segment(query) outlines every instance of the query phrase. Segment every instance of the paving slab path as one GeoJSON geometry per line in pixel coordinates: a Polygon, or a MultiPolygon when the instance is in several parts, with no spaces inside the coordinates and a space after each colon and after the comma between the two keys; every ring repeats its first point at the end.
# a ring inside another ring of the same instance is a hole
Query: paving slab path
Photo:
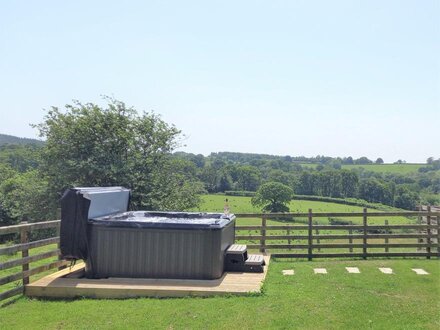
{"type": "Polygon", "coordinates": [[[356,274],[360,273],[360,271],[358,267],[345,267],[348,273],[351,273],[356,274]]]}
{"type": "Polygon", "coordinates": [[[380,271],[385,274],[394,274],[392,269],[390,268],[379,268],[380,271]]]}
{"type": "Polygon", "coordinates": [[[317,274],[327,274],[327,270],[324,268],[314,268],[314,273],[317,274]]]}
{"type": "Polygon", "coordinates": [[[286,276],[290,276],[294,275],[294,270],[292,269],[288,269],[290,270],[282,270],[282,274],[286,276]]]}
{"type": "Polygon", "coordinates": [[[430,274],[423,269],[415,268],[416,269],[411,269],[418,275],[428,275],[430,274]]]}

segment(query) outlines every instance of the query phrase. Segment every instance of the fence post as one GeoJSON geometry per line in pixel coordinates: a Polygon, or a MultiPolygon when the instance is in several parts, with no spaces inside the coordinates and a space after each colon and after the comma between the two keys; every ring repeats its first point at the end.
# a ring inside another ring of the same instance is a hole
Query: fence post
{"type": "MultiPolygon", "coordinates": [[[[290,244],[291,246],[291,240],[289,237],[287,241],[289,246],[288,250],[291,251],[290,244]]],[[[290,236],[290,229],[288,226],[287,231],[287,236],[290,236]]]]}
{"type": "Polygon", "coordinates": [[[312,256],[313,234],[313,224],[312,209],[309,209],[308,212],[308,260],[310,261],[312,260],[312,256]]]}
{"type": "MultiPolygon", "coordinates": [[[[351,253],[353,252],[352,243],[353,245],[353,240],[352,236],[353,234],[353,230],[351,229],[348,230],[349,234],[349,244],[351,245],[349,249],[349,252],[351,253]]],[[[352,225],[352,224],[353,223],[349,224],[352,225]]]]}
{"type": "MultiPolygon", "coordinates": [[[[56,236],[60,238],[60,226],[59,226],[57,227],[56,228],[56,236]]],[[[58,270],[61,270],[65,268],[65,266],[60,266],[59,265],[58,270]]],[[[62,257],[60,253],[58,256],[58,259],[59,261],[62,260],[62,257]]],[[[58,241],[57,246],[57,247],[60,251],[60,241],[58,241]]]]}
{"type": "MultiPolygon", "coordinates": [[[[388,245],[389,244],[389,240],[387,236],[385,239],[385,244],[388,245]]],[[[388,226],[389,224],[388,219],[385,219],[385,225],[388,226]]],[[[389,251],[389,250],[388,246],[385,247],[385,252],[388,253],[389,251]]],[[[386,235],[390,234],[389,233],[389,229],[386,229],[385,232],[386,235]]]]}
{"type": "MultiPolygon", "coordinates": [[[[418,224],[423,224],[423,219],[421,215],[418,215],[418,224]]],[[[418,205],[417,207],[417,211],[420,211],[418,212],[424,211],[422,205],[418,205]]],[[[418,243],[424,243],[424,238],[418,238],[418,243]]],[[[418,230],[419,235],[420,233],[423,234],[423,230],[421,229],[418,230]]],[[[419,247],[418,250],[422,249],[424,249],[419,247]]]]}
{"type": "Polygon", "coordinates": [[[265,253],[266,251],[265,247],[266,239],[265,241],[266,235],[266,218],[263,214],[261,225],[261,235],[262,237],[260,241],[260,252],[265,253]]]}
{"type": "MultiPolygon", "coordinates": [[[[318,237],[316,240],[316,242],[319,246],[320,242],[319,235],[319,229],[315,229],[315,233],[318,237]]],[[[320,246],[319,248],[318,246],[318,252],[322,251],[321,250],[320,246]]],[[[315,221],[315,225],[319,224],[317,223],[319,222],[315,221]]]]}
{"type": "Polygon", "coordinates": [[[363,211],[363,259],[367,259],[367,208],[364,208],[363,211]]]}
{"type": "MultiPolygon", "coordinates": [[[[437,257],[440,258],[440,216],[437,215],[436,219],[437,223],[437,255],[438,253],[437,257]]],[[[440,210],[436,210],[439,211],[440,211],[440,210]]]]}
{"type": "MultiPolygon", "coordinates": [[[[28,243],[28,231],[24,228],[23,227],[20,231],[20,243],[23,244],[28,243]]],[[[25,258],[29,256],[29,250],[27,249],[23,249],[21,255],[22,253],[22,258],[25,258]]],[[[29,270],[29,263],[26,263],[22,265],[22,271],[25,272],[29,270]]],[[[22,281],[23,285],[25,285],[29,284],[29,278],[27,275],[25,278],[24,276],[22,281]]]]}
{"type": "Polygon", "coordinates": [[[427,223],[428,227],[427,230],[427,243],[428,245],[426,249],[427,255],[427,259],[430,259],[431,248],[429,244],[431,244],[431,230],[429,226],[431,225],[431,218],[430,214],[431,210],[431,206],[429,204],[427,208],[428,213],[427,218],[427,223]]]}

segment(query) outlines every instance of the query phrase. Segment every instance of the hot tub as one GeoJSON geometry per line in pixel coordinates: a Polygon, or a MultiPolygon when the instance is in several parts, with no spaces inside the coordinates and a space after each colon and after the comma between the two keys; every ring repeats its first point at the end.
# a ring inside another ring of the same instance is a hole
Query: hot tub
{"type": "Polygon", "coordinates": [[[72,259],[83,259],[86,264],[86,276],[90,278],[118,277],[147,278],[215,279],[221,277],[224,271],[224,257],[226,249],[234,243],[235,216],[216,213],[160,212],[137,211],[127,212],[129,199],[125,187],[112,187],[115,189],[85,188],[75,188],[66,192],[62,199],[61,250],[63,256],[72,259]]]}
{"type": "Polygon", "coordinates": [[[234,241],[234,217],[221,214],[195,213],[128,212],[104,217],[89,220],[89,257],[86,262],[86,273],[88,277],[98,278],[109,277],[183,278],[188,279],[214,279],[222,276],[224,268],[224,257],[225,251],[234,241]]]}

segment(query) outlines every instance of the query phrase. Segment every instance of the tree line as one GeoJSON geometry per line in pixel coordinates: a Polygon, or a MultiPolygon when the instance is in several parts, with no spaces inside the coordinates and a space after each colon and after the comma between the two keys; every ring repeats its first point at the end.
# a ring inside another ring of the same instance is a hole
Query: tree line
{"type": "MultiPolygon", "coordinates": [[[[265,188],[267,194],[292,194],[363,199],[369,202],[381,203],[407,209],[414,209],[418,202],[437,204],[440,191],[440,159],[430,158],[420,171],[408,175],[376,173],[361,169],[342,169],[340,164],[370,164],[374,162],[365,157],[355,159],[351,157],[337,158],[318,156],[309,158],[226,152],[212,153],[207,156],[176,151],[183,139],[180,131],[153,113],[141,113],[117,100],[106,98],[107,105],[103,107],[90,103],[75,102],[62,109],[54,107],[47,111],[44,121],[34,126],[46,142],[35,144],[12,144],[0,145],[0,225],[12,224],[22,220],[33,221],[60,218],[58,201],[65,189],[75,186],[99,186],[120,185],[130,188],[133,194],[131,200],[133,209],[158,210],[183,210],[199,206],[201,193],[223,193],[227,191],[255,192],[265,184],[273,183],[265,188]]],[[[283,206],[273,202],[266,205],[257,195],[253,202],[264,208],[283,210],[283,206]]],[[[374,163],[383,163],[379,157],[374,163]]]]}
{"type": "MultiPolygon", "coordinates": [[[[347,161],[350,157],[340,159],[318,156],[313,159],[319,162],[318,166],[310,166],[296,162],[300,159],[305,159],[305,157],[275,156],[271,155],[234,153],[226,152],[212,153],[208,156],[179,152],[173,156],[193,163],[197,177],[202,181],[206,190],[211,193],[219,193],[227,191],[250,191],[255,192],[263,184],[269,182],[279,182],[291,188],[295,194],[343,198],[356,198],[363,199],[369,202],[380,203],[406,209],[414,209],[418,203],[439,204],[438,195],[440,191],[440,173],[437,168],[439,160],[432,159],[428,162],[426,167],[421,167],[418,172],[403,175],[396,173],[380,173],[369,171],[364,168],[346,170],[340,167],[340,161],[347,161]]],[[[361,162],[368,164],[373,163],[365,157],[360,157],[361,162]]]]}

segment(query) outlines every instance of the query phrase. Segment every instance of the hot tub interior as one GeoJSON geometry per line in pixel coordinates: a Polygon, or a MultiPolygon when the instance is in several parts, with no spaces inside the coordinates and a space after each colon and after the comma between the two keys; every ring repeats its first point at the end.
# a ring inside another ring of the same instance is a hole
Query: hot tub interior
{"type": "Polygon", "coordinates": [[[89,223],[93,223],[111,226],[136,226],[141,225],[144,227],[164,227],[199,228],[221,228],[235,219],[235,215],[228,215],[216,213],[171,212],[161,212],[139,211],[130,211],[89,219],[89,223]]]}

